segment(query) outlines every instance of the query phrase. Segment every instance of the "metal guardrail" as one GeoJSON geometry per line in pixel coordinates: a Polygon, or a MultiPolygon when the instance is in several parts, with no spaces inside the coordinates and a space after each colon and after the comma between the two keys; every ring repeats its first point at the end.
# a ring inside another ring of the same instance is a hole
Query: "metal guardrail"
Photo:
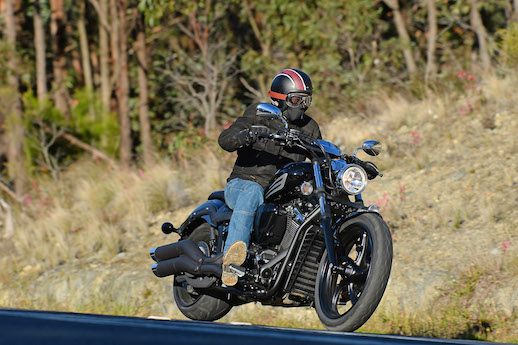
{"type": "Polygon", "coordinates": [[[184,345],[229,345],[233,344],[260,345],[287,345],[291,344],[318,345],[334,344],[349,345],[386,345],[457,344],[472,345],[495,344],[481,341],[457,340],[357,333],[349,333],[243,325],[234,325],[218,323],[171,320],[161,320],[130,317],[39,311],[12,309],[0,309],[0,344],[47,344],[52,345],[71,344],[75,345],[88,344],[108,344],[119,345],[144,344],[161,345],[165,344],[184,345]]]}

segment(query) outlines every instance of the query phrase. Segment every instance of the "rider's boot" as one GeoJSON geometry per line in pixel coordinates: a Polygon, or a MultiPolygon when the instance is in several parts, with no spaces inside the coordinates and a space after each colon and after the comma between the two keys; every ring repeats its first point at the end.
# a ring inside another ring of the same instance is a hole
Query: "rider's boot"
{"type": "Polygon", "coordinates": [[[247,254],[247,248],[246,244],[242,241],[237,241],[232,244],[224,255],[222,267],[222,283],[227,286],[233,286],[237,283],[238,279],[238,275],[228,266],[232,265],[241,266],[245,262],[247,254]]]}

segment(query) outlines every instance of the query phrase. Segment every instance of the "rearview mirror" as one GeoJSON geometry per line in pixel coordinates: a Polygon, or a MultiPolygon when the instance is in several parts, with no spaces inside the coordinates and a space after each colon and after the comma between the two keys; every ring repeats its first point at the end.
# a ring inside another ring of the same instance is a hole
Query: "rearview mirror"
{"type": "Polygon", "coordinates": [[[260,117],[264,117],[270,119],[276,119],[280,117],[281,116],[281,112],[278,108],[271,104],[265,103],[261,103],[257,105],[256,110],[256,115],[260,117]]]}
{"type": "Polygon", "coordinates": [[[365,141],[362,146],[362,148],[368,155],[375,156],[379,155],[381,151],[382,147],[381,143],[377,141],[373,140],[368,140],[370,141],[365,141]]]}

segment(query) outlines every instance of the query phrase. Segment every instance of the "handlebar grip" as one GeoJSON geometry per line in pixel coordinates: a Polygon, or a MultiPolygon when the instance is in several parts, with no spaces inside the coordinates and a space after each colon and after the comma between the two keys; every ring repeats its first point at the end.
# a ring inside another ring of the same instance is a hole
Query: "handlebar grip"
{"type": "Polygon", "coordinates": [[[267,133],[258,133],[256,134],[258,138],[272,138],[273,134],[267,133]]]}

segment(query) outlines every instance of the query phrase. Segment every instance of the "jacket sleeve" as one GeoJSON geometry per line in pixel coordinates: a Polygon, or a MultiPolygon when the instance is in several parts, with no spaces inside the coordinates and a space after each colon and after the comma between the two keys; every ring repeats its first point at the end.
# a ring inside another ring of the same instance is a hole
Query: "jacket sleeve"
{"type": "Polygon", "coordinates": [[[317,139],[322,139],[322,137],[319,126],[318,125],[316,122],[316,121],[313,120],[315,125],[315,128],[314,128],[312,136],[317,139]]]}
{"type": "Polygon", "coordinates": [[[223,131],[218,138],[218,142],[221,148],[229,152],[232,152],[240,148],[241,146],[237,140],[237,134],[241,131],[245,129],[250,129],[254,123],[255,113],[255,109],[258,104],[252,104],[245,110],[244,115],[240,117],[228,128],[223,131]]]}

